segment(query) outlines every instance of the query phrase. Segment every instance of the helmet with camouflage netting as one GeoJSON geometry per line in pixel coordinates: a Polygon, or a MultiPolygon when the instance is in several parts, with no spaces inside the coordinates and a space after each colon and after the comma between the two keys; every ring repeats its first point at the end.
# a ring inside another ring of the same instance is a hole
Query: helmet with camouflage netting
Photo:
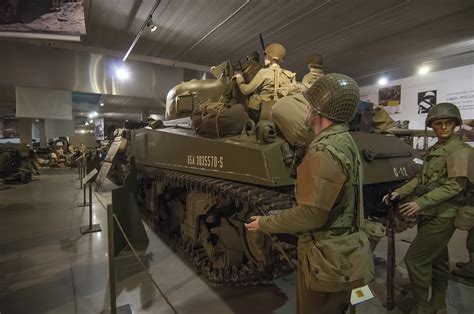
{"type": "Polygon", "coordinates": [[[353,119],[360,99],[359,86],[353,79],[346,75],[335,73],[331,73],[323,76],[314,83],[303,95],[307,99],[313,110],[322,116],[337,122],[348,122],[353,119]]]}
{"type": "Polygon", "coordinates": [[[427,115],[426,122],[426,127],[431,127],[432,121],[440,119],[452,119],[456,121],[456,125],[460,125],[462,122],[461,114],[457,106],[451,103],[439,103],[432,107],[429,111],[427,115]]]}

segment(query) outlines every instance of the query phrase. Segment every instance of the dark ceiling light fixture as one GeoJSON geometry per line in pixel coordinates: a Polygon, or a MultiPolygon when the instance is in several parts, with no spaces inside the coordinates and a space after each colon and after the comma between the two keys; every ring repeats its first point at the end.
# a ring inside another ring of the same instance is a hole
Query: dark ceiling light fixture
{"type": "Polygon", "coordinates": [[[157,30],[157,26],[153,24],[153,23],[152,19],[149,19],[147,23],[147,27],[149,28],[151,32],[155,32],[157,30]]]}
{"type": "Polygon", "coordinates": [[[141,36],[145,29],[149,24],[151,25],[155,28],[154,30],[150,27],[151,32],[152,31],[156,30],[156,26],[154,24],[153,26],[152,18],[153,13],[154,13],[161,1],[162,0],[157,0],[154,5],[144,22],[134,40],[123,58],[122,61],[125,62],[128,57],[141,36]]]}

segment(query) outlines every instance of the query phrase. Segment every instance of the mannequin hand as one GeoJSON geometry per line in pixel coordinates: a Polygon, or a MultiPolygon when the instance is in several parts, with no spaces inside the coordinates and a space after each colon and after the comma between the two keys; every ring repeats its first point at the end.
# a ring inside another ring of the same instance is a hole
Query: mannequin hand
{"type": "Polygon", "coordinates": [[[392,201],[396,199],[396,198],[400,196],[401,195],[397,192],[393,192],[392,191],[390,200],[389,199],[390,194],[387,194],[383,197],[382,201],[386,204],[388,205],[391,200],[392,201]]]}
{"type": "Polygon", "coordinates": [[[260,230],[259,222],[260,216],[252,216],[251,218],[252,222],[245,224],[245,228],[246,227],[248,231],[256,231],[260,230]]]}
{"type": "Polygon", "coordinates": [[[418,213],[421,209],[419,205],[414,201],[415,202],[412,202],[406,203],[400,206],[400,213],[405,216],[412,216],[418,213]]]}

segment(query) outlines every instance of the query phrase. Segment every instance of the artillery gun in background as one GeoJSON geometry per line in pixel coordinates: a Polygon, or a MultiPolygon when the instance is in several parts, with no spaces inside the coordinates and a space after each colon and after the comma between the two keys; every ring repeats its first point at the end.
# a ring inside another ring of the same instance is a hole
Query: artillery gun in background
{"type": "MultiPolygon", "coordinates": [[[[189,121],[166,121],[158,128],[148,127],[131,131],[128,156],[134,156],[138,174],[138,205],[143,214],[172,245],[182,250],[192,263],[212,282],[233,285],[249,285],[268,280],[288,272],[289,268],[285,259],[285,255],[270,237],[260,232],[248,233],[242,222],[254,215],[262,215],[291,208],[295,204],[293,191],[295,179],[291,175],[300,157],[298,150],[277,133],[271,122],[262,121],[253,129],[244,128],[240,135],[221,138],[206,138],[195,134],[189,121]]],[[[417,154],[411,147],[396,137],[361,131],[359,126],[359,131],[351,133],[362,155],[364,171],[364,201],[367,216],[385,217],[387,210],[381,199],[389,189],[395,189],[413,176],[418,167],[413,161],[417,154]]],[[[174,104],[178,115],[189,115],[190,103],[178,101],[174,104]]],[[[293,253],[290,246],[286,246],[289,254],[293,253]]]]}

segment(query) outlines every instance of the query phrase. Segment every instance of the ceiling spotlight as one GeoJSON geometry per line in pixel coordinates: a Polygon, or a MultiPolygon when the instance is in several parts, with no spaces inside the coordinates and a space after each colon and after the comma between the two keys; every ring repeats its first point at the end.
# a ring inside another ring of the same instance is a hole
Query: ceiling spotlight
{"type": "Polygon", "coordinates": [[[384,86],[382,85],[386,85],[388,82],[388,81],[387,77],[382,77],[378,80],[378,84],[384,86]]]}
{"type": "Polygon", "coordinates": [[[89,118],[93,118],[98,116],[98,113],[95,111],[92,112],[88,114],[89,118]]]}
{"type": "Polygon", "coordinates": [[[90,123],[86,121],[85,124],[85,126],[88,126],[89,124],[90,123]]]}
{"type": "Polygon", "coordinates": [[[104,105],[103,101],[101,104],[100,102],[100,106],[103,107],[104,105]]]}
{"type": "Polygon", "coordinates": [[[157,30],[157,26],[153,24],[153,22],[150,18],[147,23],[147,27],[149,28],[151,32],[153,32],[157,30]]]}
{"type": "Polygon", "coordinates": [[[430,70],[431,70],[429,66],[425,65],[421,66],[418,70],[418,74],[420,75],[424,75],[430,72],[430,70]]]}
{"type": "Polygon", "coordinates": [[[81,128],[80,133],[85,134],[86,132],[86,130],[82,129],[81,128]]]}
{"type": "Polygon", "coordinates": [[[92,120],[90,120],[89,123],[91,124],[95,121],[92,120]]]}
{"type": "Polygon", "coordinates": [[[116,69],[116,75],[119,80],[128,80],[130,76],[130,72],[123,66],[122,66],[116,69]]]}

